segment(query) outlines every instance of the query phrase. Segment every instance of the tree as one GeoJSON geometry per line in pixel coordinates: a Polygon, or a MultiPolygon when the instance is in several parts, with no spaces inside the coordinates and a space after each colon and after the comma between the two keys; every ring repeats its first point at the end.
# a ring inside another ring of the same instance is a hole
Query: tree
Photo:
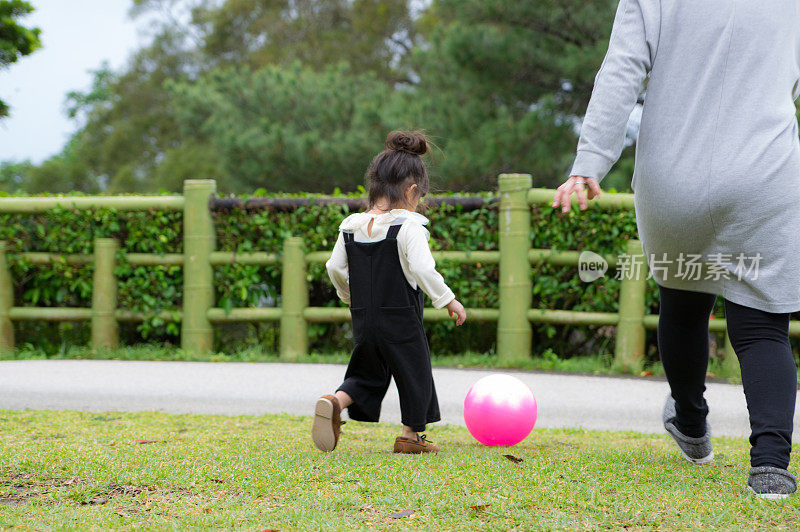
{"type": "Polygon", "coordinates": [[[427,14],[427,39],[436,34],[435,54],[444,54],[460,67],[461,74],[482,91],[485,96],[496,98],[510,105],[520,106],[522,110],[546,95],[556,96],[559,110],[572,115],[582,115],[588,103],[596,74],[607,48],[617,0],[601,0],[590,2],[583,0],[538,0],[534,2],[512,0],[435,0],[427,14]]]}
{"type": "MultiPolygon", "coordinates": [[[[23,56],[29,55],[41,46],[40,35],[41,30],[37,28],[27,28],[19,24],[16,20],[34,11],[33,7],[30,3],[20,0],[0,0],[0,68],[4,68],[17,61],[23,56]]],[[[0,99],[0,119],[9,115],[9,106],[0,99]]]]}
{"type": "Polygon", "coordinates": [[[74,137],[73,151],[81,153],[82,162],[95,181],[108,191],[150,191],[163,188],[179,191],[183,178],[215,177],[224,183],[227,175],[207,135],[201,138],[196,131],[180,127],[175,118],[172,96],[164,87],[167,81],[179,83],[201,79],[206,73],[234,65],[249,65],[252,73],[265,65],[292,65],[301,59],[308,68],[322,72],[330,65],[344,59],[350,63],[353,75],[369,72],[390,82],[403,80],[402,72],[391,67],[411,45],[412,28],[405,0],[303,0],[227,0],[223,2],[168,0],[136,0],[133,16],[155,16],[162,22],[150,24],[156,30],[152,43],[137,52],[123,72],[114,73],[102,68],[96,71],[94,86],[86,93],[74,92],[69,95],[70,114],[80,120],[80,128],[74,137]],[[300,31],[308,33],[300,39],[300,31]]]}
{"type": "Polygon", "coordinates": [[[81,144],[80,137],[72,137],[64,148],[61,153],[48,159],[40,165],[28,168],[25,174],[24,192],[31,193],[63,193],[73,191],[78,191],[86,193],[98,193],[100,189],[99,182],[92,173],[81,151],[81,144]]]}
{"type": "Polygon", "coordinates": [[[80,155],[81,163],[96,182],[109,192],[144,192],[179,186],[177,178],[166,184],[155,182],[154,178],[157,168],[171,150],[181,145],[184,139],[179,136],[171,107],[170,96],[163,87],[166,80],[182,80],[196,63],[193,51],[184,49],[182,37],[173,31],[165,31],[156,36],[150,45],[138,51],[131,59],[125,71],[116,74],[104,66],[94,72],[93,85],[87,93],[71,92],[68,97],[68,113],[78,121],[80,129],[73,135],[71,149],[80,155]]]}
{"type": "MultiPolygon", "coordinates": [[[[447,107],[449,102],[458,102],[461,109],[472,108],[472,114],[461,114],[463,119],[449,123],[450,132],[457,125],[463,129],[457,141],[448,146],[448,157],[466,164],[472,176],[492,175],[509,169],[534,173],[534,186],[553,186],[561,183],[571,165],[574,156],[578,118],[584,114],[591,94],[595,76],[606,52],[617,0],[586,2],[582,0],[435,0],[417,25],[428,45],[410,58],[420,79],[419,91],[440,96],[428,114],[447,107]],[[482,104],[492,110],[481,113],[473,110],[482,104]],[[498,117],[496,121],[486,119],[494,114],[498,117]]],[[[624,159],[631,157],[632,147],[623,156],[619,166],[627,167],[624,159]]],[[[615,176],[613,184],[624,184],[625,176],[615,176]]]]}
{"type": "MultiPolygon", "coordinates": [[[[51,162],[75,186],[112,191],[179,190],[185,178],[217,178],[220,190],[237,192],[259,188],[288,191],[354,190],[362,182],[365,168],[391,128],[423,128],[442,151],[434,149],[429,160],[435,187],[453,190],[483,190],[493,188],[496,174],[511,171],[533,173],[535,186],[554,186],[562,181],[576,153],[577,130],[607,45],[617,0],[537,0],[436,0],[420,15],[412,16],[412,0],[135,0],[134,16],[157,15],[152,43],[137,52],[121,73],[99,68],[90,91],[70,93],[70,113],[81,124],[65,151],[51,162]]],[[[607,179],[612,184],[629,182],[629,149],[607,179]]],[[[31,187],[45,186],[46,180],[30,178],[31,187]]],[[[39,167],[23,170],[33,176],[39,167]]]]}
{"type": "Polygon", "coordinates": [[[248,67],[219,67],[195,81],[170,84],[178,123],[185,138],[192,138],[194,143],[208,146],[209,152],[215,154],[221,170],[219,188],[225,191],[239,191],[260,188],[287,191],[331,191],[336,187],[351,191],[363,182],[363,175],[373,155],[381,150],[386,133],[394,126],[390,118],[393,96],[390,87],[372,74],[355,75],[347,64],[334,65],[319,73],[297,62],[285,67],[270,65],[252,72],[248,67]]]}
{"type": "Polygon", "coordinates": [[[221,64],[246,64],[254,69],[269,64],[289,64],[295,61],[318,71],[345,59],[355,72],[372,72],[380,79],[393,83],[409,81],[401,65],[402,59],[412,48],[416,32],[407,0],[226,0],[219,6],[199,7],[193,11],[194,25],[203,29],[201,49],[205,56],[221,64]]]}
{"type": "Polygon", "coordinates": [[[12,193],[22,191],[29,176],[31,171],[34,167],[30,160],[17,163],[9,162],[0,162],[0,190],[12,193]]]}

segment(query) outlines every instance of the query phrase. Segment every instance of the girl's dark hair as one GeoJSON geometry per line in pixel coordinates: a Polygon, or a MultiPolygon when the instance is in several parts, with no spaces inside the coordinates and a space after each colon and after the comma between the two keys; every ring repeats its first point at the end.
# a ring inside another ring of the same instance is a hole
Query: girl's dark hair
{"type": "Polygon", "coordinates": [[[428,151],[428,138],[421,132],[391,131],[387,137],[385,144],[385,150],[374,157],[366,173],[367,188],[369,193],[368,202],[370,210],[380,198],[387,198],[390,209],[405,203],[404,192],[412,183],[416,183],[419,195],[423,196],[429,192],[430,183],[426,167],[421,157],[428,151]]]}

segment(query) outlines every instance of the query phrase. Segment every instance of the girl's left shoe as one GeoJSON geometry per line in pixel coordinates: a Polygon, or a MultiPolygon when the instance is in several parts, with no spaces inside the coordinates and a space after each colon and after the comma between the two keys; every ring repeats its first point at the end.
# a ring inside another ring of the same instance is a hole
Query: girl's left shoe
{"type": "Polygon", "coordinates": [[[441,448],[432,442],[428,441],[426,435],[423,434],[422,436],[418,435],[416,439],[408,438],[400,436],[396,438],[393,450],[394,453],[406,454],[437,453],[441,448]]]}

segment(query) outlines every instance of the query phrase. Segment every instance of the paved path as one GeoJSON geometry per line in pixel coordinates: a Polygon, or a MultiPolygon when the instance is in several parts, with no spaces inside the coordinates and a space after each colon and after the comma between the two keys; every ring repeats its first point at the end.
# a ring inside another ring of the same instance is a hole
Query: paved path
{"type": "MultiPolygon", "coordinates": [[[[286,412],[292,414],[309,415],[317,397],[334,389],[344,375],[344,366],[319,364],[232,363],[59,360],[55,361],[0,361],[0,409],[63,409],[93,411],[159,411],[177,413],[253,414],[286,412]]],[[[538,427],[573,427],[661,432],[660,412],[668,387],[664,380],[611,377],[593,377],[543,373],[506,371],[525,381],[533,391],[539,406],[538,427]]],[[[708,383],[707,399],[711,411],[709,421],[714,435],[746,436],[750,433],[742,386],[708,383]]],[[[434,373],[444,423],[463,424],[461,409],[467,390],[479,378],[494,371],[481,370],[437,368],[434,373]]],[[[396,388],[392,385],[384,403],[382,421],[400,422],[396,388]]],[[[794,426],[800,423],[799,407],[794,426]]]]}

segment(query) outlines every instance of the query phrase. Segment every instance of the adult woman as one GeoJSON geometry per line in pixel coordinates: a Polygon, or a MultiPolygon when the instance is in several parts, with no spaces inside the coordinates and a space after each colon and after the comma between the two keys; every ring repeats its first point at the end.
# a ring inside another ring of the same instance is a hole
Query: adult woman
{"type": "Polygon", "coordinates": [[[800,280],[795,272],[800,261],[800,146],[794,101],[800,93],[800,4],[795,0],[776,0],[754,3],[741,0],[705,0],[699,3],[674,0],[621,0],[617,9],[608,50],[595,81],[570,178],[559,187],[553,206],[568,212],[571,193],[576,192],[582,209],[586,208],[585,185],[590,199],[600,194],[599,184],[622,151],[628,117],[647,79],[647,87],[632,182],[639,238],[660,293],[659,350],[671,390],[664,409],[664,425],[689,460],[701,463],[713,459],[706,420],[708,408],[703,396],[708,354],[708,318],[718,293],[724,298],[729,335],[740,362],[751,425],[751,467],[747,486],[762,498],[784,498],[797,489],[794,477],[788,470],[797,381],[795,365],[788,338],[789,314],[800,310],[800,280]],[[693,270],[686,267],[692,256],[702,268],[693,270]]]}

